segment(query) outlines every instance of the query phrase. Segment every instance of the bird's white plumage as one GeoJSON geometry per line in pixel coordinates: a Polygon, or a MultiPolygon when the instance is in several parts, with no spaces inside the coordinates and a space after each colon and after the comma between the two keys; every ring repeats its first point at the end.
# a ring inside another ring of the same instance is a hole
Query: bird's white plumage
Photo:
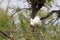
{"type": "Polygon", "coordinates": [[[41,25],[41,21],[39,16],[36,16],[33,20],[31,17],[30,22],[30,24],[33,25],[37,25],[37,24],[41,25]]]}

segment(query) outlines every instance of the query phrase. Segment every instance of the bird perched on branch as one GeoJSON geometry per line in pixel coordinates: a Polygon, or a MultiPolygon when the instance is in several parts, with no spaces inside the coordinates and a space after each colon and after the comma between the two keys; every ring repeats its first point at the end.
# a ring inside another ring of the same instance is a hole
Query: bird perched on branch
{"type": "Polygon", "coordinates": [[[44,7],[45,0],[30,0],[32,9],[31,17],[33,20],[36,14],[42,7],[43,5],[44,7]]]}
{"type": "MultiPolygon", "coordinates": [[[[34,23],[33,24],[38,23],[33,21],[36,19],[35,16],[38,11],[42,8],[43,5],[44,7],[45,0],[27,0],[31,5],[32,10],[31,17],[30,17],[34,23]]],[[[31,30],[34,31],[34,27],[32,25],[32,22],[30,21],[31,30]]],[[[40,19],[38,18],[37,18],[38,20],[40,19]]]]}

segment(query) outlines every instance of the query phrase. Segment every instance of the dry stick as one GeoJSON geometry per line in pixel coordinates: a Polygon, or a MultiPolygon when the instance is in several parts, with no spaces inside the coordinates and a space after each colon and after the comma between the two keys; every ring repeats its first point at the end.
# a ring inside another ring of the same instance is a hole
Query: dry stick
{"type": "Polygon", "coordinates": [[[0,30],[0,34],[1,33],[5,36],[9,38],[11,37],[4,32],[5,31],[0,30]]]}

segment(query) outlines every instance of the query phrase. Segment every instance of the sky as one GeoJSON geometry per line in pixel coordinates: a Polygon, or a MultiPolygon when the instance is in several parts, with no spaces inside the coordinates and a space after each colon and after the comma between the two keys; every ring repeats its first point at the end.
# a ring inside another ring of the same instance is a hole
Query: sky
{"type": "MultiPolygon", "coordinates": [[[[27,2],[24,3],[25,0],[20,0],[22,1],[16,0],[10,0],[9,6],[14,7],[18,7],[22,8],[26,7],[24,8],[28,7],[27,3],[28,4],[27,2]]],[[[3,3],[2,1],[1,8],[6,9],[7,5],[8,5],[8,1],[7,0],[3,0],[5,1],[3,3]]],[[[0,1],[1,1],[2,0],[0,0],[0,1]]]]}
{"type": "MultiPolygon", "coordinates": [[[[25,8],[28,7],[28,3],[24,1],[27,1],[25,0],[19,0],[21,1],[17,0],[10,0],[9,6],[17,7],[17,6],[21,8],[25,8]]],[[[57,2],[54,2],[54,4],[52,8],[50,9],[53,9],[51,10],[58,9],[60,8],[56,7],[56,3],[59,7],[60,5],[60,0],[54,0],[57,2]]],[[[4,0],[4,2],[2,2],[1,7],[1,8],[6,9],[6,8],[8,4],[8,0],[4,0]]],[[[2,0],[0,0],[1,3],[2,0]]]]}

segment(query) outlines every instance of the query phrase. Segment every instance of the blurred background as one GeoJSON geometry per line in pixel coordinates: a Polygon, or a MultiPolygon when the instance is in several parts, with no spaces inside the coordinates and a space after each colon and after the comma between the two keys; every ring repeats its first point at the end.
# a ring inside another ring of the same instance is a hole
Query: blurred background
{"type": "Polygon", "coordinates": [[[30,6],[32,5],[30,0],[0,0],[0,40],[60,40],[60,0],[45,0],[47,1],[43,4],[46,5],[41,7],[43,8],[40,8],[40,9],[37,13],[34,19],[30,20],[30,18],[32,13],[32,9],[34,9],[30,6]],[[30,21],[31,21],[31,25],[33,26],[33,30],[35,31],[32,31],[32,29],[30,25],[30,21]],[[39,19],[42,18],[43,18],[43,20],[39,19]]]}

